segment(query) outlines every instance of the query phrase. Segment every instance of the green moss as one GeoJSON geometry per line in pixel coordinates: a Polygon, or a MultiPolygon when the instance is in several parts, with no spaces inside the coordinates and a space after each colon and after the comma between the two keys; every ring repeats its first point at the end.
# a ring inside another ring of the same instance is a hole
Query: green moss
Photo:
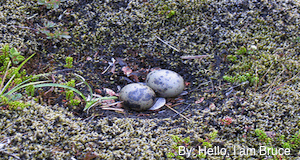
{"type": "Polygon", "coordinates": [[[229,61],[235,62],[237,59],[236,55],[228,55],[227,58],[229,61]]]}
{"type": "Polygon", "coordinates": [[[70,101],[70,105],[74,105],[73,106],[75,105],[76,106],[80,104],[81,102],[81,100],[79,99],[71,99],[70,101]]]}
{"type": "MultiPolygon", "coordinates": [[[[1,15],[0,20],[2,41],[0,45],[8,44],[25,54],[35,53],[49,65],[41,69],[61,70],[66,63],[66,56],[76,57],[77,64],[73,63],[73,69],[85,77],[93,84],[92,88],[107,87],[117,91],[117,87],[127,83],[117,77],[123,73],[116,70],[114,75],[110,73],[102,74],[111,58],[120,58],[130,66],[137,66],[136,72],[143,68],[150,69],[156,67],[171,69],[181,73],[190,84],[187,88],[189,92],[188,99],[184,96],[185,104],[175,109],[181,112],[184,106],[191,103],[191,107],[183,111],[195,123],[192,125],[178,117],[166,119],[161,117],[173,116],[169,110],[157,113],[151,113],[146,117],[134,117],[136,113],[126,114],[127,118],[118,118],[123,114],[107,114],[100,109],[92,108],[87,115],[90,119],[79,119],[58,105],[48,106],[35,105],[24,109],[20,115],[13,110],[1,110],[1,139],[11,138],[11,143],[4,146],[10,153],[28,159],[46,159],[50,157],[57,159],[84,159],[88,153],[99,153],[99,159],[133,159],[137,156],[148,159],[160,159],[173,149],[171,147],[174,142],[168,135],[176,135],[180,137],[190,137],[190,145],[201,145],[200,138],[208,145],[222,144],[232,152],[232,144],[239,146],[256,147],[263,142],[253,131],[254,127],[263,128],[265,132],[280,131],[285,137],[282,141],[272,140],[272,148],[292,147],[290,142],[293,135],[297,134],[299,129],[298,120],[299,109],[295,106],[299,105],[299,79],[296,75],[299,71],[299,20],[297,8],[299,4],[294,1],[279,1],[275,3],[264,1],[259,3],[236,1],[194,1],[182,0],[160,1],[156,0],[127,2],[120,0],[81,2],[77,0],[62,2],[56,10],[46,10],[34,1],[21,1],[9,0],[3,2],[0,7],[1,15]],[[14,27],[19,26],[33,27],[42,26],[45,21],[55,22],[56,26],[49,29],[49,35],[55,34],[55,29],[65,28],[72,38],[66,39],[49,39],[43,34],[38,35],[32,30],[14,27]],[[230,77],[234,83],[241,83],[246,79],[251,83],[260,80],[260,84],[251,86],[241,85],[230,90],[235,84],[229,84],[221,77],[225,75],[230,77]],[[222,125],[220,120],[227,116],[235,117],[235,125],[222,125]],[[201,55],[206,54],[207,58],[186,60],[180,59],[181,55],[201,55]],[[216,129],[220,132],[215,140],[205,141],[212,129],[216,129]],[[179,52],[158,40],[156,36],[179,50],[179,52]],[[214,109],[204,109],[211,103],[215,103],[214,109]],[[33,152],[32,148],[43,150],[43,154],[33,152]],[[194,104],[195,100],[204,99],[200,104],[194,104]],[[159,12],[164,10],[164,6],[168,7],[165,13],[159,12]],[[247,51],[236,52],[242,48],[247,51]],[[232,55],[228,60],[225,55],[232,55]],[[52,152],[57,149],[62,152],[52,152]],[[167,18],[169,12],[172,15],[167,18]],[[174,16],[171,11],[175,11],[174,16]]],[[[246,156],[231,155],[231,159],[250,159],[246,156]]],[[[289,160],[298,158],[294,148],[289,160]]],[[[211,156],[206,159],[219,159],[225,157],[211,156]]],[[[265,156],[256,155],[256,159],[264,159],[265,156]]],[[[9,62],[4,58],[2,62],[6,66],[9,62]]],[[[9,159],[10,155],[4,155],[4,159],[9,159]]]]}
{"type": "Polygon", "coordinates": [[[35,88],[33,85],[28,85],[30,86],[27,86],[25,90],[26,90],[27,95],[32,96],[34,96],[34,92],[35,88]]]}
{"type": "Polygon", "coordinates": [[[234,53],[238,55],[243,55],[247,54],[247,50],[243,45],[242,47],[239,48],[241,49],[239,49],[234,53]]]}
{"type": "Polygon", "coordinates": [[[184,152],[186,152],[187,148],[189,150],[193,150],[192,155],[188,155],[193,157],[186,157],[189,158],[195,157],[202,158],[206,158],[206,155],[201,152],[201,154],[198,150],[198,146],[193,146],[198,143],[198,145],[202,147],[211,148],[213,147],[212,142],[213,141],[218,137],[218,131],[214,130],[216,131],[210,132],[211,133],[207,134],[207,138],[205,140],[201,138],[195,140],[194,137],[192,141],[190,137],[182,138],[178,137],[180,136],[175,135],[171,135],[172,140],[176,143],[173,145],[172,146],[172,152],[170,152],[166,155],[168,155],[168,158],[185,159],[185,158],[187,155],[188,154],[179,153],[180,151],[184,152]],[[185,155],[183,156],[180,155],[185,155]],[[184,147],[184,151],[183,150],[184,147]]]}
{"type": "Polygon", "coordinates": [[[73,66],[73,57],[67,57],[66,60],[66,64],[63,66],[67,68],[72,68],[73,66]]]}
{"type": "Polygon", "coordinates": [[[1,103],[1,105],[6,104],[9,102],[8,98],[4,96],[1,95],[0,97],[1,103]]]}
{"type": "Polygon", "coordinates": [[[74,92],[72,90],[68,90],[64,93],[66,93],[66,99],[69,100],[73,99],[74,97],[74,92]]]}
{"type": "Polygon", "coordinates": [[[259,129],[255,129],[255,133],[257,137],[258,135],[259,140],[266,143],[267,144],[269,144],[271,140],[271,138],[269,138],[265,132],[259,129]]]}
{"type": "Polygon", "coordinates": [[[293,135],[292,135],[290,139],[288,139],[283,135],[281,136],[279,140],[281,140],[282,146],[284,148],[294,149],[296,150],[300,148],[300,131],[297,132],[293,135]]]}
{"type": "Polygon", "coordinates": [[[9,101],[7,104],[10,110],[22,110],[27,107],[31,105],[30,104],[18,101],[9,101]]]}

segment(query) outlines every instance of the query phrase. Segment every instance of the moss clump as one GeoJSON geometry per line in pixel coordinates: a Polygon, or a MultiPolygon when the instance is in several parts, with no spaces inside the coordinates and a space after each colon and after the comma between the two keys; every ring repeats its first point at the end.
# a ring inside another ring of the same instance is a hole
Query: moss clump
{"type": "Polygon", "coordinates": [[[73,66],[73,57],[67,57],[66,60],[66,64],[63,66],[67,68],[72,68],[73,66]]]}
{"type": "MultiPolygon", "coordinates": [[[[240,1],[204,1],[174,0],[166,1],[150,0],[146,2],[133,0],[129,2],[123,0],[95,1],[84,2],[77,0],[64,2],[55,10],[42,9],[35,1],[24,1],[8,0],[0,4],[0,25],[1,47],[5,43],[14,46],[23,46],[19,49],[28,54],[37,53],[37,59],[48,63],[32,64],[32,68],[42,71],[42,69],[57,70],[64,69],[66,57],[74,57],[77,63],[73,63],[75,72],[80,72],[94,88],[109,88],[115,91],[129,82],[120,69],[122,59],[128,66],[136,66],[136,71],[158,67],[175,71],[184,77],[185,81],[191,83],[187,88],[190,94],[183,96],[184,105],[173,107],[189,118],[191,122],[187,122],[168,110],[156,113],[149,112],[147,117],[137,117],[135,112],[126,112],[126,116],[112,112],[99,109],[91,110],[89,119],[81,119],[65,111],[64,107],[35,105],[23,109],[22,113],[11,110],[2,109],[0,113],[1,131],[0,138],[5,140],[8,136],[12,142],[4,146],[8,153],[3,157],[8,159],[12,153],[24,159],[38,158],[43,159],[51,157],[58,159],[84,159],[88,153],[95,155],[100,159],[132,159],[136,158],[167,159],[167,153],[172,151],[172,134],[181,137],[190,137],[190,144],[202,138],[204,143],[208,134],[217,129],[219,135],[206,146],[221,146],[227,149],[231,159],[267,158],[263,155],[233,155],[233,148],[258,148],[263,141],[255,134],[255,129],[263,130],[271,138],[272,148],[291,147],[291,154],[288,159],[299,159],[298,149],[299,115],[299,89],[299,54],[300,50],[299,35],[299,3],[295,1],[258,2],[240,1]],[[66,28],[71,37],[63,40],[49,39],[43,34],[39,34],[23,27],[36,28],[49,21],[55,22],[57,28],[66,28]],[[120,58],[114,72],[104,72],[109,63],[120,58]],[[186,55],[208,55],[200,60],[182,59],[186,55]],[[223,125],[221,120],[228,116],[235,120],[229,125],[223,125]],[[224,80],[223,75],[233,79],[233,85],[224,80]],[[268,133],[277,132],[272,139],[268,133]],[[201,103],[195,105],[195,100],[202,99],[201,103]],[[191,105],[185,111],[185,105],[191,105]],[[213,103],[215,107],[208,107],[213,103]],[[280,140],[276,139],[285,136],[280,140]]],[[[206,156],[207,159],[227,158],[225,156],[206,156]]],[[[140,82],[144,77],[140,75],[140,82]]]]}
{"type": "Polygon", "coordinates": [[[11,101],[9,102],[8,103],[8,108],[12,110],[22,110],[27,107],[31,105],[30,104],[18,101],[11,101]]]}
{"type": "Polygon", "coordinates": [[[271,138],[269,138],[265,132],[259,129],[257,129],[256,128],[255,133],[259,138],[259,140],[262,140],[260,141],[267,143],[265,144],[269,144],[271,140],[271,138]]]}

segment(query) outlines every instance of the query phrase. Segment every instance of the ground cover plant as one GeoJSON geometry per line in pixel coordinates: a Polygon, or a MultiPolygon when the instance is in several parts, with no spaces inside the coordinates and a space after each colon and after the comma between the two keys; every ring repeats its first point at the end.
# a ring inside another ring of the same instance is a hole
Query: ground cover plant
{"type": "Polygon", "coordinates": [[[210,159],[299,159],[299,79],[299,55],[300,51],[299,34],[300,19],[299,2],[295,0],[287,1],[215,1],[211,0],[201,1],[175,0],[164,1],[156,0],[137,0],[81,1],[77,0],[55,1],[27,0],[23,1],[9,0],[0,2],[0,45],[3,49],[0,66],[1,72],[0,147],[1,159],[160,159],[191,159],[186,152],[180,152],[179,148],[194,149],[193,156],[197,158],[210,159]],[[117,98],[120,89],[130,83],[143,82],[150,71],[158,68],[169,69],[181,75],[185,81],[185,90],[179,97],[167,98],[165,107],[155,111],[136,112],[123,107],[117,98]],[[226,154],[199,154],[199,147],[224,148],[226,154]],[[271,155],[259,154],[259,147],[265,147],[271,155]],[[277,151],[289,150],[289,154],[281,154],[277,151]],[[109,99],[100,101],[104,96],[109,99]]]}
{"type": "MultiPolygon", "coordinates": [[[[23,71],[23,73],[19,73],[20,70],[28,60],[34,56],[34,54],[26,59],[18,52],[16,48],[10,48],[7,44],[2,48],[1,59],[3,65],[2,67],[1,80],[0,91],[1,103],[0,105],[8,105],[8,109],[17,109],[21,110],[30,105],[23,103],[17,100],[21,98],[22,94],[16,92],[26,87],[26,91],[32,96],[34,96],[34,89],[41,87],[59,87],[67,89],[66,94],[66,99],[69,100],[71,105],[77,105],[82,101],[79,99],[74,99],[74,92],[81,96],[86,104],[83,110],[85,110],[95,103],[102,100],[116,99],[118,97],[109,97],[93,98],[93,94],[90,87],[81,76],[75,74],[75,76],[79,77],[82,81],[88,88],[90,92],[88,99],[83,93],[73,87],[75,87],[75,80],[73,79],[65,84],[51,83],[48,81],[36,81],[40,77],[48,76],[50,73],[35,75],[25,76],[26,70],[23,71]],[[22,62],[18,67],[11,67],[11,61],[15,64],[22,62]],[[29,82],[34,79],[35,81],[31,82],[29,82]],[[8,80],[5,79],[8,78],[8,80]]],[[[71,61],[67,59],[67,67],[71,67],[71,61]]]]}

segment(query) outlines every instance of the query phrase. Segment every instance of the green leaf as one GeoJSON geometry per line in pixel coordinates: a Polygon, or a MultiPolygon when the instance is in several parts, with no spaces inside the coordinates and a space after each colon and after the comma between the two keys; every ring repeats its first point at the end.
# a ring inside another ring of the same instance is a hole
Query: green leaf
{"type": "Polygon", "coordinates": [[[35,53],[33,54],[20,64],[16,70],[15,73],[17,73],[26,62],[35,55],[35,53]]]}
{"type": "Polygon", "coordinates": [[[3,87],[6,77],[8,73],[11,62],[10,60],[7,65],[5,73],[3,79],[2,77],[2,81],[0,85],[0,91],[1,89],[0,93],[1,97],[2,95],[7,88],[8,87],[15,76],[15,74],[11,77],[4,87],[3,87]]]}
{"type": "Polygon", "coordinates": [[[73,74],[78,78],[86,85],[87,85],[88,89],[90,93],[91,99],[93,97],[93,93],[92,89],[88,83],[87,83],[83,77],[75,73],[73,74]]]}
{"type": "MultiPolygon", "coordinates": [[[[5,89],[2,90],[0,94],[1,96],[2,94],[5,96],[6,96],[13,93],[22,88],[24,87],[20,87],[29,81],[33,79],[38,79],[36,78],[47,76],[51,74],[55,73],[57,72],[49,72],[51,73],[46,73],[32,76],[31,78],[24,81],[19,84],[12,89],[8,92],[4,94],[3,94],[3,92],[8,88],[6,86],[7,86],[9,86],[9,85],[15,76],[16,74],[13,75],[9,81],[9,82],[6,83],[6,84],[5,88],[4,86],[5,89]],[[19,87],[21,88],[18,88],[19,87]]],[[[35,82],[29,83],[29,85],[33,85],[32,83],[42,83],[51,82],[49,81],[41,81],[39,82],[35,82]]],[[[25,87],[28,86],[27,84],[25,87]]]]}
{"type": "Polygon", "coordinates": [[[47,4],[46,7],[47,9],[51,9],[52,5],[53,4],[47,4]]]}
{"type": "Polygon", "coordinates": [[[18,64],[20,62],[16,60],[13,60],[13,62],[14,64],[18,64]]]}
{"type": "Polygon", "coordinates": [[[12,58],[16,56],[20,55],[20,54],[17,50],[16,48],[11,48],[10,51],[10,57],[12,58]]]}
{"type": "Polygon", "coordinates": [[[183,139],[185,142],[185,143],[189,143],[190,141],[190,137],[187,137],[183,139]]]}
{"type": "Polygon", "coordinates": [[[24,56],[19,55],[19,56],[16,57],[16,60],[20,62],[24,60],[25,59],[24,56]]]}
{"type": "Polygon", "coordinates": [[[5,44],[7,45],[4,45],[3,49],[2,47],[2,51],[6,57],[9,51],[9,45],[5,44]]]}
{"type": "Polygon", "coordinates": [[[171,152],[169,152],[168,154],[167,152],[167,157],[170,158],[176,157],[175,156],[175,154],[171,152]]]}

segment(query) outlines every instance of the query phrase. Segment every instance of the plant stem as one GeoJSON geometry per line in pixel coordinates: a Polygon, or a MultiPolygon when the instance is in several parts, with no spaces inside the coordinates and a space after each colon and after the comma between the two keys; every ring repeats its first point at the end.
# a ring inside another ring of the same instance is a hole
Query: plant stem
{"type": "MultiPolygon", "coordinates": [[[[8,73],[9,68],[11,63],[11,61],[9,61],[7,66],[6,71],[2,80],[0,87],[0,91],[1,91],[0,95],[2,95],[4,91],[5,90],[2,90],[4,83],[5,80],[8,73]]],[[[13,77],[14,77],[14,76],[13,75],[13,77]]]]}

